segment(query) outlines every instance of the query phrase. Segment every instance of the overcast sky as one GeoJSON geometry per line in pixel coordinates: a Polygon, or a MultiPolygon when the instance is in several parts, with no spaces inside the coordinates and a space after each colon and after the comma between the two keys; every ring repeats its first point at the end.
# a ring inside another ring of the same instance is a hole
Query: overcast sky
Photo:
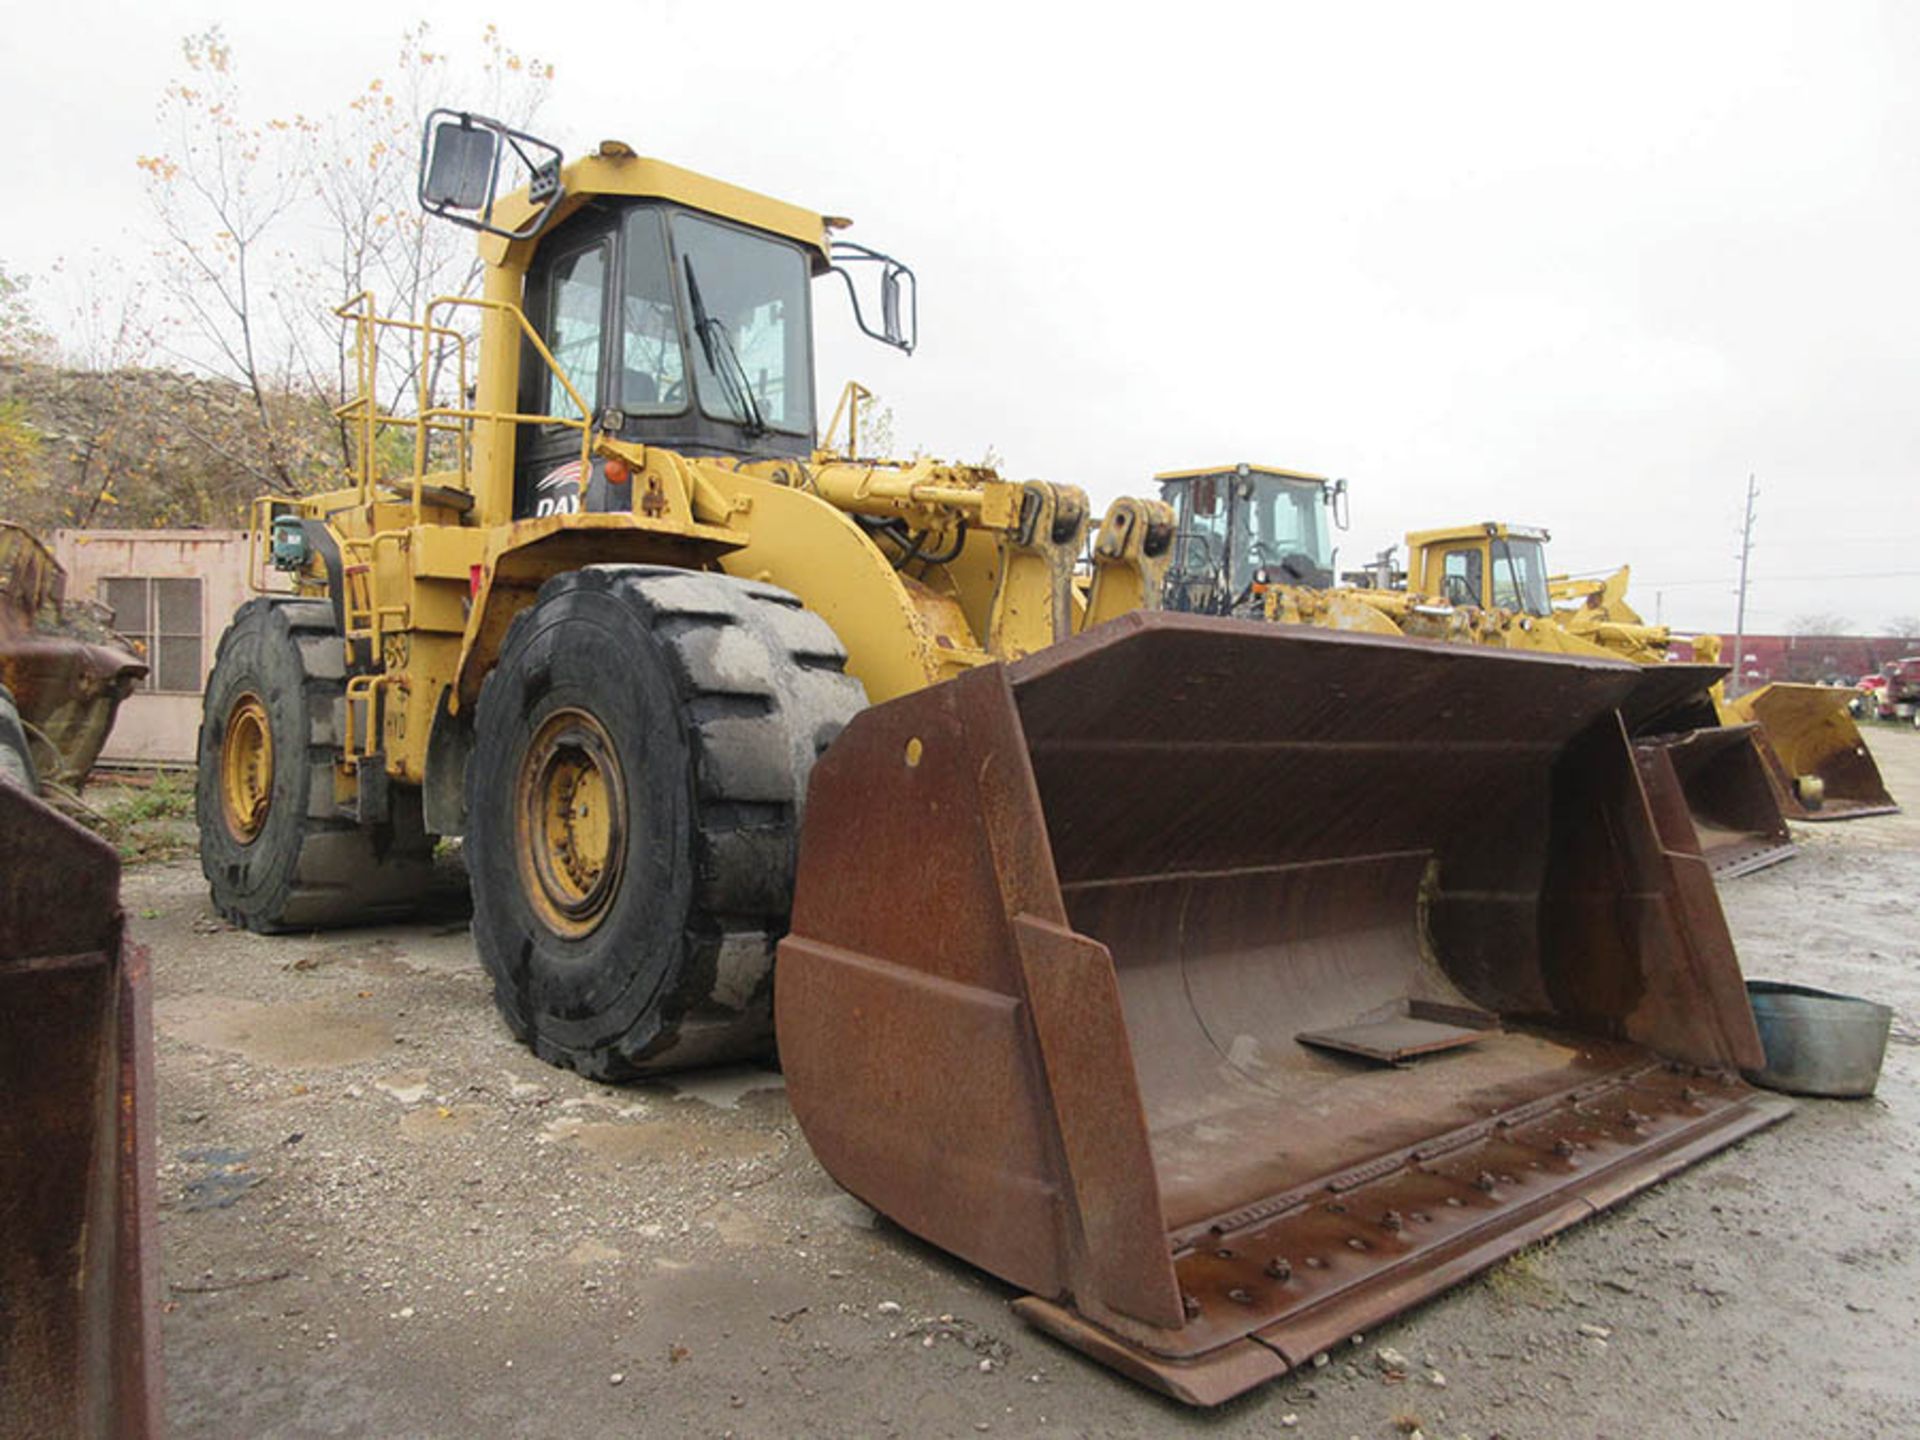
{"type": "Polygon", "coordinates": [[[1761,484],[1748,629],[1773,632],[1812,612],[1837,613],[1868,634],[1920,608],[1920,5],[1183,4],[1179,6],[577,3],[518,12],[341,0],[321,6],[81,2],[15,9],[0,64],[0,118],[13,140],[3,264],[33,274],[97,248],[132,265],[151,246],[135,155],[154,148],[153,107],[186,32],[220,22],[261,113],[328,112],[390,62],[402,25],[417,15],[462,49],[493,19],[512,46],[553,60],[558,84],[538,127],[575,153],[604,137],[857,222],[851,237],[906,258],[921,277],[921,351],[908,361],[854,337],[841,300],[820,292],[822,412],[851,375],[892,406],[900,439],[958,459],[998,451],[1011,475],[1081,483],[1096,499],[1149,490],[1154,471],[1245,459],[1348,477],[1354,501],[1341,561],[1357,563],[1410,528],[1495,517],[1550,527],[1554,568],[1582,572],[1633,562],[1639,608],[1681,628],[1731,629],[1740,508],[1749,471],[1761,484]]]}

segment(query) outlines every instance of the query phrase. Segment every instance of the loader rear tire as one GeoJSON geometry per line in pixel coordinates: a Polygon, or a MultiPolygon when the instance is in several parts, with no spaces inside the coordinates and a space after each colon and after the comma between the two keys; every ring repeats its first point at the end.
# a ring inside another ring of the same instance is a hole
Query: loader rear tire
{"type": "Polygon", "coordinates": [[[431,869],[433,838],[425,832],[418,789],[394,787],[388,822],[364,827],[334,803],[333,767],[344,729],[345,657],[331,607],[324,602],[265,597],[247,601],[222,637],[206,689],[198,749],[196,807],[202,868],[216,908],[230,922],[261,934],[384,922],[408,917],[424,896],[431,869]]]}
{"type": "Polygon", "coordinates": [[[543,1059],[604,1081],[772,1053],[772,951],[788,924],[801,811],[812,763],[866,701],[860,682],[844,674],[845,650],[826,623],[784,590],[723,575],[651,566],[598,565],[552,578],[512,624],[478,703],[464,845],[474,900],[473,935],[508,1027],[543,1059]]]}

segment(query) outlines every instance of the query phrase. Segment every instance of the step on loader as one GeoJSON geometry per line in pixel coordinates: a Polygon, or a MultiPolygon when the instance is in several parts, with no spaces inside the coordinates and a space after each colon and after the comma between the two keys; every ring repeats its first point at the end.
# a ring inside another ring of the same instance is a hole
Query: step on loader
{"type": "Polygon", "coordinates": [[[342,409],[361,458],[349,487],[258,508],[254,548],[294,589],[248,602],[226,633],[207,690],[197,802],[204,868],[220,911],[261,932],[396,916],[419,898],[434,836],[460,834],[474,898],[473,939],[506,1025],[541,1057],[610,1081],[781,1050],[796,1116],[823,1163],[848,1188],[907,1227],[1029,1292],[1022,1314],[1104,1361],[1190,1400],[1217,1401],[1684,1164],[1776,1115],[1731,1076],[1759,1054],[1737,967],[1699,850],[1647,787],[1617,715],[1640,673],[1619,662],[1485,654],[1156,613],[1174,526],[1158,501],[1116,501],[1092,537],[1082,491],[974,467],[862,457],[851,390],[843,445],[815,443],[809,280],[853,291],[857,326],[905,351],[914,343],[911,271],[839,236],[842,222],[640,157],[616,141],[576,160],[481,116],[430,119],[421,186],[427,208],[480,230],[485,292],[398,322],[353,303],[362,395],[342,409]],[[372,404],[380,336],[399,336],[460,383],[396,416],[372,404]],[[413,440],[412,475],[374,472],[383,426],[413,440]]]}

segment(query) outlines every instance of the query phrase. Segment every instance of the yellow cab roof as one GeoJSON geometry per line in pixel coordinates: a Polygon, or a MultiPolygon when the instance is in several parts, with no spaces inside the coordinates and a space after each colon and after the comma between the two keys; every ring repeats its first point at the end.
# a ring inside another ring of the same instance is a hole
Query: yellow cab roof
{"type": "MultiPolygon", "coordinates": [[[[799,242],[810,248],[813,273],[823,273],[828,267],[828,231],[850,224],[660,160],[637,155],[618,142],[605,142],[597,153],[565,163],[560,173],[563,196],[549,224],[556,223],[595,197],[610,196],[662,199],[799,242]]],[[[493,222],[507,229],[517,229],[531,219],[538,209],[522,188],[496,201],[493,222]]],[[[516,247],[530,247],[535,241],[509,241],[490,235],[482,237],[482,256],[494,264],[502,263],[516,247]]],[[[514,253],[513,258],[524,262],[526,253],[514,253]]]]}
{"type": "MultiPolygon", "coordinates": [[[[1153,476],[1155,483],[1216,476],[1239,474],[1242,461],[1223,465],[1161,472],[1153,476]]],[[[1311,473],[1271,466],[1247,463],[1245,467],[1248,473],[1323,484],[1327,483],[1327,477],[1311,473]]]]}

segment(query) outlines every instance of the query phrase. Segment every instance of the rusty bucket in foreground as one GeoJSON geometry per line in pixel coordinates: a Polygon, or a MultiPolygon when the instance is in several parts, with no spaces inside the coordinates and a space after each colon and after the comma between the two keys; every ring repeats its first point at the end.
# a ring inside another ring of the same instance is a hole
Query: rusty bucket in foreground
{"type": "Polygon", "coordinates": [[[1762,752],[1783,809],[1791,818],[1808,821],[1842,820],[1895,812],[1898,808],[1848,709],[1850,690],[1806,684],[1777,683],[1764,686],[1731,702],[1728,708],[1742,720],[1759,725],[1762,752]]]}
{"type": "Polygon", "coordinates": [[[1015,1305],[1027,1320],[1140,1381],[1196,1405],[1222,1402],[1775,1119],[1786,1109],[1732,1075],[1762,1054],[1711,876],[1684,826],[1658,826],[1616,708],[1638,681],[1635,666],[1173,615],[1140,613],[1013,665],[990,667],[859,715],[814,771],[793,922],[776,970],[778,1035],[792,1105],[816,1154],[841,1185],[906,1228],[1031,1293],[1015,1305]]]}
{"type": "Polygon", "coordinates": [[[1662,792],[1676,787],[1693,825],[1695,841],[1716,878],[1724,879],[1746,874],[1792,857],[1797,852],[1753,724],[1721,724],[1710,690],[1727,672],[1718,665],[1666,664],[1643,668],[1637,685],[1622,701],[1621,714],[1634,741],[1643,781],[1659,812],[1662,792]]]}
{"type": "Polygon", "coordinates": [[[154,1195],[152,1054],[145,953],[125,943],[118,892],[119,866],[111,847],[13,785],[0,783],[0,1418],[0,1432],[25,1435],[145,1436],[158,1433],[160,1383],[154,1195]]]}

